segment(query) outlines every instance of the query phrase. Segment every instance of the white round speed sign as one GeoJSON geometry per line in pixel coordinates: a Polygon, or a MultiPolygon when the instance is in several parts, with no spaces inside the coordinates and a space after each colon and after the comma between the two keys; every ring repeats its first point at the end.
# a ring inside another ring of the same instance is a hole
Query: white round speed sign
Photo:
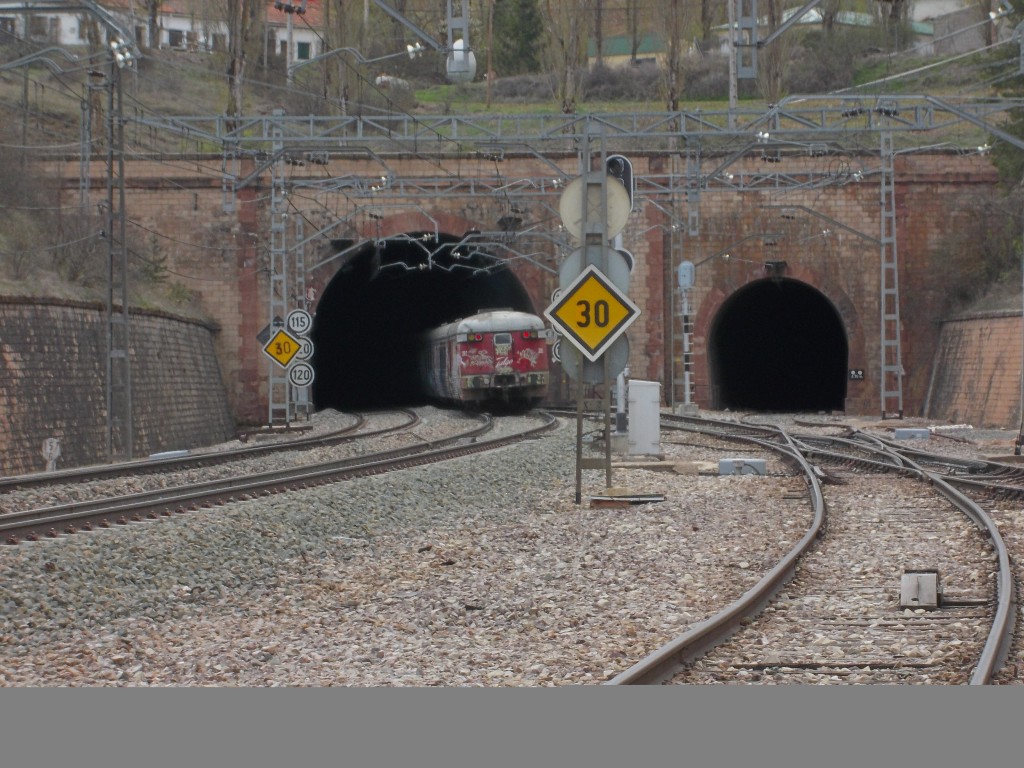
{"type": "Polygon", "coordinates": [[[303,336],[311,330],[312,322],[312,317],[309,312],[299,309],[291,312],[287,315],[286,322],[286,329],[291,333],[299,336],[303,336]]]}
{"type": "Polygon", "coordinates": [[[307,338],[301,338],[300,341],[301,344],[300,349],[295,356],[298,360],[307,360],[312,357],[314,350],[313,342],[307,338]]]}
{"type": "Polygon", "coordinates": [[[304,362],[300,362],[295,364],[288,369],[288,375],[289,381],[293,386],[300,387],[311,385],[314,381],[315,375],[312,365],[304,362]]]}

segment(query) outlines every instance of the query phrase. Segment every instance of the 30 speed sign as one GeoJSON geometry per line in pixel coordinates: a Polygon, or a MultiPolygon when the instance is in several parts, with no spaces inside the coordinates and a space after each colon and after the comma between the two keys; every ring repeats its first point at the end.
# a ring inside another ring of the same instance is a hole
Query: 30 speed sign
{"type": "Polygon", "coordinates": [[[639,308],[600,271],[593,265],[589,265],[558,297],[545,311],[545,315],[590,361],[596,361],[640,314],[639,308]]]}

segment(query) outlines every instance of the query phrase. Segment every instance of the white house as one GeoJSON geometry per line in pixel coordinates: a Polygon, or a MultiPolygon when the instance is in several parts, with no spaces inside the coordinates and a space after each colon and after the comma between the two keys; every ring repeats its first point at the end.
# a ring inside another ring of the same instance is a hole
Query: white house
{"type": "MultiPolygon", "coordinates": [[[[144,0],[100,0],[97,4],[110,12],[141,47],[199,51],[226,50],[228,34],[227,24],[218,5],[202,0],[163,0],[157,18],[157,39],[150,40],[148,11],[144,0]]],[[[0,40],[5,36],[16,39],[25,39],[37,44],[73,47],[88,45],[88,24],[93,17],[85,7],[81,11],[69,10],[66,3],[25,0],[0,0],[0,40]]],[[[267,51],[288,57],[288,65],[321,54],[319,30],[323,0],[267,0],[263,38],[267,51]]]]}
{"type": "Polygon", "coordinates": [[[910,7],[911,18],[915,21],[925,21],[933,19],[963,10],[967,5],[977,5],[969,0],[915,0],[910,7]]]}

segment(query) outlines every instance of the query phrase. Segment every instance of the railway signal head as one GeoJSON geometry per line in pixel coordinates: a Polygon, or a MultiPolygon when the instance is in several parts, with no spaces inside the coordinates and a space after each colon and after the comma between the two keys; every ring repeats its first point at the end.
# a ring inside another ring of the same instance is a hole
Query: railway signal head
{"type": "Polygon", "coordinates": [[[616,179],[622,183],[628,194],[630,205],[630,210],[632,210],[635,190],[635,184],[632,165],[629,159],[621,155],[610,155],[606,160],[606,171],[609,176],[616,179]]]}

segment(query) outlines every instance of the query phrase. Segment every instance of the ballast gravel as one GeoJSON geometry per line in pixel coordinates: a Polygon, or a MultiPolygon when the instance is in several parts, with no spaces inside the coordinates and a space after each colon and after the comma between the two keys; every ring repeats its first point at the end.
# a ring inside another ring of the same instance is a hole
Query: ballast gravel
{"type": "MultiPolygon", "coordinates": [[[[612,482],[635,493],[662,494],[664,501],[610,508],[590,507],[589,500],[606,492],[604,471],[585,470],[582,505],[575,504],[575,423],[568,419],[555,431],[525,443],[434,466],[386,474],[58,540],[0,548],[0,683],[10,686],[185,685],[268,686],[537,686],[603,682],[742,593],[801,536],[809,523],[809,504],[791,492],[803,486],[780,461],[767,456],[770,477],[700,475],[692,464],[683,473],[615,468],[612,482]]],[[[716,462],[723,449],[664,444],[665,459],[716,462]]],[[[499,431],[537,425],[534,417],[500,419],[499,431]]],[[[457,417],[444,411],[423,409],[425,423],[457,417]]]]}
{"type": "MultiPolygon", "coordinates": [[[[773,454],[679,433],[663,433],[661,462],[634,461],[613,470],[614,485],[635,495],[652,494],[664,500],[607,507],[590,505],[592,497],[607,495],[604,471],[584,470],[582,504],[575,504],[575,422],[571,418],[542,438],[448,462],[108,530],[0,549],[0,685],[14,686],[546,686],[601,683],[743,594],[802,537],[812,518],[803,480],[773,454]],[[756,456],[767,460],[768,475],[718,476],[717,461],[725,456],[756,456]]],[[[459,415],[421,408],[423,437],[459,415]]],[[[500,433],[537,424],[532,417],[500,419],[500,433]]]]}

